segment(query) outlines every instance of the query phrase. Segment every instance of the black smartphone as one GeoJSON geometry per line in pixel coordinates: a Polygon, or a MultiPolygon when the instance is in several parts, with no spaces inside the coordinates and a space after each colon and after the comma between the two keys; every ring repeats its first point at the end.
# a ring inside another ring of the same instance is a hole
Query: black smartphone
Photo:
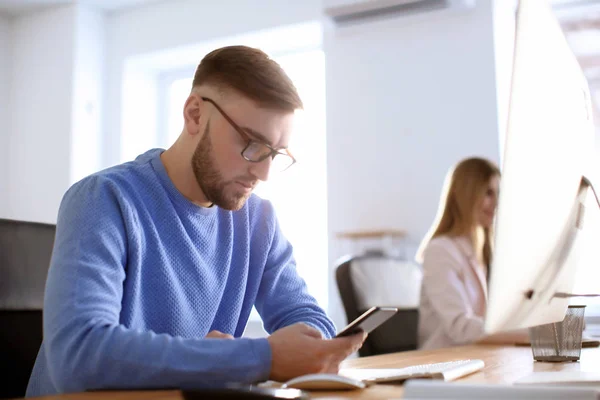
{"type": "Polygon", "coordinates": [[[369,333],[385,322],[398,312],[398,309],[393,307],[372,307],[353,321],[335,336],[340,337],[349,336],[362,330],[363,331],[369,333]]]}

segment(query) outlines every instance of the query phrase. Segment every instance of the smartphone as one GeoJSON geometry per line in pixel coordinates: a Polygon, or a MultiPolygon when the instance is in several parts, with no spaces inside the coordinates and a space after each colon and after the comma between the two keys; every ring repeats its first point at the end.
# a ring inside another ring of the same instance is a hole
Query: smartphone
{"type": "Polygon", "coordinates": [[[348,336],[363,331],[369,333],[385,322],[398,312],[398,309],[393,307],[372,307],[353,321],[335,336],[340,337],[348,336]]]}

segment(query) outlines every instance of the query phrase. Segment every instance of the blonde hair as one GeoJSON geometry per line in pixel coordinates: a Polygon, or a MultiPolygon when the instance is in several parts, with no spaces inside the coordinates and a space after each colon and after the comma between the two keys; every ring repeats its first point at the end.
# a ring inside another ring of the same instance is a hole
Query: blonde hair
{"type": "MultiPolygon", "coordinates": [[[[423,262],[423,252],[431,240],[439,236],[446,235],[454,237],[469,234],[475,225],[474,215],[478,204],[482,201],[490,181],[495,176],[500,176],[500,172],[497,166],[488,160],[482,158],[472,157],[461,161],[447,174],[441,196],[437,215],[428,233],[420,244],[416,257],[418,262],[423,262]]],[[[489,266],[492,256],[492,250],[493,228],[484,228],[483,262],[489,266]]]]}

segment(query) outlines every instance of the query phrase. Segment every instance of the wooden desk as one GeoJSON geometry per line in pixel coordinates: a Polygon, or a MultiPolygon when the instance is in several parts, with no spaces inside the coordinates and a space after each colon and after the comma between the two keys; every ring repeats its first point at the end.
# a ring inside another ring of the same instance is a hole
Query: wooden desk
{"type": "MultiPolygon", "coordinates": [[[[447,349],[428,351],[414,351],[371,357],[352,359],[344,362],[343,367],[362,368],[396,368],[420,364],[457,360],[470,358],[483,360],[486,366],[482,371],[461,379],[461,382],[484,383],[511,383],[535,371],[553,371],[564,370],[597,372],[600,367],[600,348],[586,348],[582,350],[580,362],[562,363],[542,363],[533,361],[531,349],[527,347],[480,345],[473,345],[447,349]]],[[[179,391],[153,391],[151,392],[109,392],[73,394],[47,397],[41,398],[47,400],[98,400],[103,399],[126,400],[182,400],[179,391]]],[[[339,391],[312,393],[312,398],[325,399],[385,399],[402,397],[403,387],[399,385],[376,385],[361,391],[339,391]]]]}

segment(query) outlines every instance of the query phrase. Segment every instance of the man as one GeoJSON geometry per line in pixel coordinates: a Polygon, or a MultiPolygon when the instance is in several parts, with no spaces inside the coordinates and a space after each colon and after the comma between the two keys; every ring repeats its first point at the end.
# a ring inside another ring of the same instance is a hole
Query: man
{"type": "Polygon", "coordinates": [[[94,174],[73,185],[65,195],[59,211],[55,243],[45,292],[44,339],[30,380],[27,396],[110,388],[194,387],[236,382],[249,383],[271,379],[281,381],[307,373],[336,372],[341,361],[361,346],[365,334],[331,340],[336,328],[307,292],[306,285],[296,273],[292,248],[281,233],[272,206],[251,193],[258,182],[267,179],[271,167],[288,168],[295,160],[287,149],[295,110],[303,107],[297,91],[282,69],[259,50],[238,46],[217,49],[203,59],[195,74],[193,88],[183,108],[184,128],[178,140],[167,150],[153,149],[132,161],[94,174]],[[270,337],[258,339],[241,338],[253,305],[261,315],[270,337]]]}

